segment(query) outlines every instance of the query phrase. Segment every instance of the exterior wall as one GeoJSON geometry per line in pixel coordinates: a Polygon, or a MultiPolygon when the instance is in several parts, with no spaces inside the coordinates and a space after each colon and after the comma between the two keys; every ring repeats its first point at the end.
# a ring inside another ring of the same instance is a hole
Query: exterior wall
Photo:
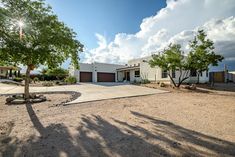
{"type": "Polygon", "coordinates": [[[116,73],[115,74],[115,78],[116,76],[115,80],[117,81],[117,74],[116,69],[126,67],[123,65],[111,64],[101,63],[97,63],[95,62],[91,64],[81,63],[80,64],[80,68],[81,69],[77,70],[72,67],[70,67],[69,72],[71,76],[75,76],[77,79],[79,83],[80,81],[80,71],[83,72],[92,72],[92,82],[97,82],[97,72],[116,73]]]}
{"type": "Polygon", "coordinates": [[[0,77],[6,77],[7,71],[6,69],[0,69],[0,77]]]}
{"type": "MultiPolygon", "coordinates": [[[[132,60],[128,61],[128,65],[132,65],[136,64],[137,66],[139,63],[140,67],[140,73],[141,77],[140,80],[143,79],[147,79],[152,82],[166,82],[170,83],[171,81],[169,77],[167,75],[167,78],[162,78],[162,69],[158,67],[151,68],[149,64],[147,63],[152,57],[150,56],[148,57],[146,57],[132,60]]],[[[199,79],[200,83],[204,83],[209,82],[209,73],[207,77],[206,75],[206,71],[201,74],[203,75],[199,77],[199,79]]],[[[197,81],[197,77],[190,77],[183,82],[187,83],[196,83],[197,81]]],[[[175,71],[175,78],[173,78],[176,83],[180,82],[178,80],[180,73],[179,71],[175,71]]],[[[186,71],[184,71],[183,70],[182,75],[186,75],[186,71]]],[[[189,72],[187,76],[191,75],[190,74],[189,72]]]]}

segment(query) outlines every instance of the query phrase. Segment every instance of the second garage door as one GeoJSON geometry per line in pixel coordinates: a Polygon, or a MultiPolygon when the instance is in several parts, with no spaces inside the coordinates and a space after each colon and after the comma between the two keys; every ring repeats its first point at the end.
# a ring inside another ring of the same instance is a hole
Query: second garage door
{"type": "Polygon", "coordinates": [[[92,82],[92,72],[80,72],[80,82],[92,82]]]}
{"type": "Polygon", "coordinates": [[[97,81],[100,82],[115,82],[115,73],[106,73],[98,72],[97,75],[97,81]]]}

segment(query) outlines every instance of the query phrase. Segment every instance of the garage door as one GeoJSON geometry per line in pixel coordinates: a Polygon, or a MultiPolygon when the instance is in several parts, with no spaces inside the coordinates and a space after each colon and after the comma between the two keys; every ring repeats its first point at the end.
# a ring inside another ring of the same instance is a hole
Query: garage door
{"type": "Polygon", "coordinates": [[[92,72],[80,72],[80,82],[92,82],[92,72]]]}
{"type": "Polygon", "coordinates": [[[97,81],[100,82],[115,82],[115,73],[104,73],[98,72],[97,75],[97,81]]]}

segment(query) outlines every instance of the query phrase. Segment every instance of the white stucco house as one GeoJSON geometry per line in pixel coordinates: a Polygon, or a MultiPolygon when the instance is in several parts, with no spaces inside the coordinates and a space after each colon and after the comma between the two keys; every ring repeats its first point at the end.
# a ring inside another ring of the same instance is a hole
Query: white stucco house
{"type": "MultiPolygon", "coordinates": [[[[88,64],[80,63],[80,70],[77,70],[72,67],[71,66],[69,70],[71,76],[75,76],[77,78],[78,82],[137,82],[141,81],[145,79],[150,81],[153,82],[171,82],[169,77],[167,76],[167,72],[158,67],[152,68],[150,66],[147,62],[151,59],[151,56],[148,57],[141,58],[130,60],[129,59],[128,64],[124,65],[101,63],[99,63],[95,62],[91,64],[88,64]]],[[[196,83],[197,81],[196,71],[192,71],[187,75],[191,76],[186,80],[183,82],[187,83],[196,83]]],[[[209,75],[206,71],[201,74],[199,79],[200,83],[204,83],[209,82],[209,75]]],[[[172,76],[176,83],[178,82],[179,75],[179,71],[172,71],[172,76]]]]}

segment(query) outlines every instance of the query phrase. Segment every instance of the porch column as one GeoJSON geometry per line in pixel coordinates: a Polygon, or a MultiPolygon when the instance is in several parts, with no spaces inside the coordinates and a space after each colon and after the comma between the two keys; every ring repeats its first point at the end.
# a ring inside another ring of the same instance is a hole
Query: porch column
{"type": "Polygon", "coordinates": [[[20,70],[18,70],[18,77],[20,77],[20,70]]]}
{"type": "Polygon", "coordinates": [[[10,69],[9,77],[12,77],[12,69],[10,69]]]}

